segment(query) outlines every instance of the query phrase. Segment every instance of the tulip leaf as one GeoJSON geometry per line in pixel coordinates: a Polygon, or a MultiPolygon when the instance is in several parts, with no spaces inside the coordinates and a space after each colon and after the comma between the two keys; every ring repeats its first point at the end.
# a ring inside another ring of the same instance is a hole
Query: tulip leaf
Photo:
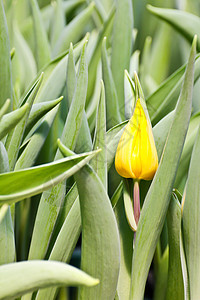
{"type": "MultiPolygon", "coordinates": [[[[29,255],[29,259],[38,259],[44,258],[48,247],[50,238],[63,200],[65,195],[66,189],[66,182],[62,182],[62,183],[58,185],[43,193],[40,202],[38,209],[34,228],[30,248],[29,255]],[[45,231],[41,230],[44,228],[45,223],[45,231]],[[51,219],[51,222],[48,220],[51,219]]],[[[84,106],[86,98],[88,69],[87,71],[86,55],[85,51],[87,42],[86,41],[83,47],[79,68],[79,71],[77,79],[77,85],[70,108],[65,124],[62,134],[61,140],[65,145],[71,149],[74,149],[80,130],[82,122],[84,111],[84,106]]],[[[62,156],[58,149],[55,158],[55,160],[62,157],[62,156]]]]}
{"type": "Polygon", "coordinates": [[[200,18],[197,16],[193,14],[184,11],[172,9],[166,9],[162,8],[154,7],[150,5],[147,5],[147,9],[156,16],[173,26],[173,28],[180,32],[189,42],[192,42],[193,38],[193,37],[196,33],[198,38],[197,43],[197,47],[199,51],[200,48],[200,44],[199,40],[200,36],[200,18]]]}
{"type": "Polygon", "coordinates": [[[88,88],[87,95],[86,108],[87,106],[88,108],[90,99],[91,99],[94,92],[95,83],[97,76],[98,66],[101,56],[102,46],[102,42],[105,36],[108,37],[109,37],[113,26],[114,12],[114,10],[112,10],[99,33],[98,36],[95,47],[94,47],[92,55],[89,63],[88,74],[88,88]]]}
{"type": "Polygon", "coordinates": [[[132,281],[131,286],[130,299],[135,300],[143,299],[145,284],[150,266],[158,240],[161,233],[169,204],[174,181],[186,134],[188,127],[191,113],[192,101],[192,95],[194,72],[194,61],[196,53],[196,36],[193,42],[185,75],[184,82],[177,105],[174,117],[160,162],[159,166],[145,199],[137,229],[132,265],[132,281]]]}
{"type": "Polygon", "coordinates": [[[88,166],[81,172],[80,172],[76,178],[79,194],[81,210],[82,226],[82,247],[81,266],[83,270],[87,270],[91,274],[96,274],[99,278],[101,283],[98,287],[90,290],[86,288],[80,288],[79,293],[79,299],[114,299],[117,283],[119,268],[119,239],[117,226],[113,211],[111,206],[110,201],[100,180],[92,169],[88,166]]]}
{"type": "MultiPolygon", "coordinates": [[[[0,237],[1,235],[0,242],[0,250],[1,248],[0,255],[0,265],[14,262],[15,258],[15,244],[14,231],[10,207],[8,206],[3,217],[2,216],[2,220],[0,216],[0,237]]],[[[5,148],[2,142],[0,142],[0,173],[5,173],[9,171],[9,163],[7,153],[5,148]]],[[[1,206],[2,210],[3,206],[1,206]]]]}
{"type": "MultiPolygon", "coordinates": [[[[133,113],[134,108],[136,100],[135,85],[135,84],[129,74],[127,70],[125,70],[124,75],[124,85],[125,103],[125,117],[128,119],[130,119],[133,113]]],[[[134,74],[133,75],[134,77],[134,74]]]]}
{"type": "Polygon", "coordinates": [[[0,139],[1,139],[9,133],[13,127],[14,127],[19,123],[26,113],[29,107],[29,105],[28,104],[24,104],[21,108],[15,110],[9,113],[4,115],[1,120],[0,123],[0,139]]]}
{"type": "MultiPolygon", "coordinates": [[[[184,77],[183,75],[184,75],[186,65],[184,65],[180,68],[161,84],[159,88],[149,96],[146,100],[148,110],[152,124],[154,125],[169,112],[174,109],[179,95],[184,77]]],[[[194,79],[195,81],[199,78],[200,74],[199,69],[200,59],[198,54],[195,61],[195,70],[194,79]]]]}
{"type": "Polygon", "coordinates": [[[109,65],[109,62],[106,47],[106,38],[104,38],[102,45],[102,66],[103,78],[105,87],[106,101],[106,125],[107,129],[108,129],[121,122],[121,116],[120,116],[118,100],[117,93],[112,74],[111,69],[109,65]]]}
{"type": "Polygon", "coordinates": [[[114,23],[113,30],[112,52],[111,61],[111,68],[117,92],[119,104],[120,112],[123,121],[124,118],[124,70],[129,68],[129,63],[131,55],[132,41],[133,17],[132,4],[132,0],[117,0],[117,5],[114,23]]]}
{"type": "Polygon", "coordinates": [[[7,99],[4,104],[0,110],[0,122],[3,116],[8,110],[10,106],[10,99],[7,99]]]}
{"type": "Polygon", "coordinates": [[[133,202],[133,181],[128,179],[124,179],[124,196],[123,194],[124,202],[124,207],[128,223],[132,230],[135,231],[137,230],[137,227],[134,215],[133,202]]]}
{"type": "Polygon", "coordinates": [[[186,191],[185,198],[183,201],[183,241],[185,252],[187,268],[188,269],[189,287],[190,299],[197,299],[200,292],[198,281],[199,283],[199,272],[200,268],[199,259],[199,252],[198,250],[200,245],[199,243],[200,239],[199,226],[199,203],[200,199],[199,194],[199,182],[200,174],[198,166],[199,164],[199,157],[200,135],[200,131],[199,129],[193,150],[191,160],[186,187],[186,191]]]}
{"type": "Polygon", "coordinates": [[[81,37],[83,33],[83,30],[89,19],[90,19],[95,6],[93,1],[89,6],[76,17],[64,28],[59,37],[53,49],[53,55],[54,57],[65,51],[69,48],[71,42],[76,43],[81,37]]]}
{"type": "Polygon", "coordinates": [[[0,45],[1,52],[0,59],[0,78],[1,76],[0,85],[0,110],[7,98],[11,99],[11,107],[12,105],[12,85],[11,64],[10,51],[9,42],[8,31],[5,13],[3,4],[3,0],[1,0],[0,3],[0,36],[1,34],[0,45]]]}
{"type": "Polygon", "coordinates": [[[19,149],[23,136],[23,135],[28,117],[34,100],[35,100],[36,95],[41,84],[43,77],[43,72],[41,75],[34,85],[25,98],[27,104],[29,104],[27,110],[26,108],[26,113],[24,117],[18,124],[9,134],[6,141],[6,149],[8,153],[9,162],[10,168],[10,170],[13,170],[16,162],[19,149]]]}
{"type": "Polygon", "coordinates": [[[166,294],[168,270],[169,251],[169,247],[166,247],[163,254],[162,255],[159,259],[159,263],[157,267],[156,278],[156,280],[154,292],[154,300],[158,300],[165,299],[162,297],[166,294]]]}
{"type": "Polygon", "coordinates": [[[117,220],[119,232],[120,234],[120,267],[119,275],[117,288],[117,292],[119,299],[129,299],[130,286],[131,280],[131,266],[133,251],[133,238],[134,234],[132,230],[130,228],[127,222],[127,219],[125,213],[124,203],[122,197],[122,192],[121,194],[119,190],[117,194],[119,198],[119,199],[115,200],[116,204],[114,208],[115,215],[117,220]]]}
{"type": "Polygon", "coordinates": [[[54,100],[48,101],[43,102],[34,104],[33,105],[31,109],[29,117],[27,121],[26,127],[25,134],[30,131],[30,130],[37,122],[38,121],[47,113],[56,106],[57,106],[58,102],[59,104],[63,98],[64,97],[59,97],[59,98],[54,100]]]}
{"type": "Polygon", "coordinates": [[[35,167],[8,173],[0,174],[0,186],[1,190],[0,195],[0,203],[13,203],[23,199],[30,196],[38,194],[56,184],[62,181],[77,171],[95,155],[100,151],[83,154],[78,155],[71,158],[62,159],[51,163],[42,165],[35,167]]]}
{"type": "MultiPolygon", "coordinates": [[[[46,101],[50,99],[55,99],[60,96],[64,86],[65,86],[66,82],[66,71],[68,58],[68,54],[69,50],[64,53],[52,61],[43,69],[44,73],[44,78],[35,100],[35,103],[42,102],[46,101]]],[[[74,52],[75,58],[79,57],[80,54],[83,46],[85,42],[88,38],[88,34],[78,44],[74,46],[74,52]]]]}
{"type": "Polygon", "coordinates": [[[178,169],[174,186],[180,190],[182,185],[185,186],[186,177],[184,181],[183,179],[184,175],[188,176],[187,175],[188,171],[191,157],[192,151],[200,123],[200,113],[196,113],[191,119],[188,130],[185,143],[181,157],[178,169]]]}
{"type": "MultiPolygon", "coordinates": [[[[101,181],[92,168],[88,165],[83,169],[83,173],[79,172],[75,178],[76,179],[79,195],[81,211],[82,227],[82,248],[81,265],[83,270],[86,269],[88,273],[98,275],[101,283],[98,289],[93,289],[90,291],[87,289],[79,289],[79,298],[84,299],[94,299],[94,297],[105,299],[113,299],[115,295],[117,280],[119,269],[119,239],[116,221],[113,212],[110,201],[101,181]],[[92,259],[93,255],[94,256],[99,258],[92,259]],[[112,268],[112,274],[109,272],[112,268]]],[[[68,156],[73,153],[61,143],[62,153],[68,156]]]]}
{"type": "Polygon", "coordinates": [[[63,8],[63,1],[61,0],[57,0],[53,5],[53,13],[51,22],[50,27],[50,39],[52,47],[57,41],[59,37],[61,32],[65,26],[65,12],[63,8]]]}
{"type": "Polygon", "coordinates": [[[31,82],[35,79],[37,72],[37,68],[34,56],[33,55],[32,51],[21,33],[17,25],[13,26],[13,44],[15,48],[14,58],[12,62],[13,82],[19,82],[20,94],[24,91],[31,82]]]}
{"type": "MultiPolygon", "coordinates": [[[[62,227],[56,240],[53,248],[49,257],[49,260],[53,260],[65,262],[69,262],[70,259],[73,251],[75,247],[81,232],[81,225],[80,206],[78,198],[74,201],[74,202],[72,206],[67,215],[62,227]]],[[[58,288],[47,288],[49,289],[40,290],[37,295],[36,298],[38,300],[48,299],[49,300],[54,299],[57,289],[58,288]]]]}
{"type": "Polygon", "coordinates": [[[5,299],[14,299],[27,293],[38,289],[50,286],[76,286],[80,285],[93,286],[99,283],[98,279],[93,278],[82,271],[77,269],[76,268],[66,264],[58,262],[40,261],[24,261],[0,266],[0,298],[5,299]]]}
{"type": "Polygon", "coordinates": [[[168,278],[166,298],[167,300],[174,299],[184,299],[184,290],[182,270],[181,264],[180,247],[181,222],[181,207],[179,202],[175,194],[172,194],[172,196],[169,207],[167,215],[168,238],[169,244],[169,263],[168,278]]]}
{"type": "Polygon", "coordinates": [[[75,65],[75,60],[73,51],[73,47],[72,43],[70,44],[69,55],[67,67],[67,93],[69,105],[71,105],[71,104],[74,94],[77,82],[77,79],[75,65]]]}
{"type": "Polygon", "coordinates": [[[35,0],[31,0],[31,5],[33,14],[34,28],[35,40],[36,50],[35,48],[36,53],[36,57],[38,72],[44,66],[48,63],[50,62],[51,58],[50,48],[47,36],[43,23],[38,5],[37,1],[35,0]]]}
{"type": "Polygon", "coordinates": [[[99,149],[100,148],[102,150],[100,154],[95,158],[91,161],[91,165],[101,180],[105,188],[106,191],[107,189],[107,172],[106,151],[106,119],[105,98],[105,93],[103,81],[101,81],[101,91],[98,109],[97,112],[96,126],[95,130],[94,141],[93,150],[99,149]]]}
{"type": "Polygon", "coordinates": [[[56,115],[58,111],[59,106],[53,109],[49,112],[47,113],[43,120],[29,140],[28,143],[18,159],[15,166],[15,170],[17,170],[27,168],[33,166],[43,145],[51,127],[56,115]]]}

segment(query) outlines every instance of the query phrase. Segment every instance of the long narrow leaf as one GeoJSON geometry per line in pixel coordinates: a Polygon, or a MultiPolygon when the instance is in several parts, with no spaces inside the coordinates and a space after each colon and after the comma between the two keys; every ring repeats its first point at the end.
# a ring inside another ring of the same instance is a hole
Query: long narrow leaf
{"type": "Polygon", "coordinates": [[[124,70],[129,68],[129,62],[131,54],[132,42],[133,17],[132,5],[132,1],[128,0],[118,0],[113,31],[112,51],[111,64],[111,68],[117,92],[119,103],[120,111],[123,121],[124,117],[124,70]]]}
{"type": "Polygon", "coordinates": [[[5,13],[3,4],[3,0],[1,0],[0,3],[0,36],[1,34],[0,45],[1,52],[0,59],[0,71],[1,73],[0,78],[1,76],[0,85],[0,108],[2,107],[4,103],[8,98],[12,100],[12,84],[11,67],[10,49],[9,42],[8,31],[5,13]]]}
{"type": "Polygon", "coordinates": [[[0,267],[0,299],[14,299],[28,292],[33,291],[39,288],[58,285],[59,286],[64,286],[68,285],[73,286],[81,285],[92,286],[98,284],[98,279],[93,278],[85,273],[69,265],[64,264],[59,262],[37,261],[33,261],[29,262],[25,261],[27,262],[22,262],[5,265],[0,267]]]}
{"type": "Polygon", "coordinates": [[[100,151],[90,152],[92,153],[81,154],[71,158],[62,159],[51,163],[31,168],[13,172],[9,172],[4,174],[0,174],[0,203],[11,203],[16,202],[30,196],[40,193],[45,190],[57,184],[65,179],[70,176],[77,171],[95,155],[100,151]]]}
{"type": "Polygon", "coordinates": [[[149,268],[151,263],[158,239],[160,235],[167,211],[175,178],[176,172],[181,154],[190,118],[192,102],[192,95],[194,71],[194,61],[196,53],[196,39],[195,37],[192,47],[187,67],[183,86],[178,103],[173,121],[159,166],[146,197],[141,214],[136,235],[135,247],[133,256],[132,269],[132,281],[130,297],[131,300],[142,300],[144,292],[145,284],[149,268]]]}
{"type": "Polygon", "coordinates": [[[188,268],[189,287],[190,299],[195,299],[199,297],[200,290],[198,282],[199,282],[200,271],[199,256],[200,239],[199,226],[199,203],[200,199],[199,194],[199,185],[200,171],[198,167],[199,163],[199,158],[200,136],[200,131],[199,129],[193,150],[191,160],[186,188],[185,199],[183,205],[183,240],[186,258],[187,270],[188,268]]]}

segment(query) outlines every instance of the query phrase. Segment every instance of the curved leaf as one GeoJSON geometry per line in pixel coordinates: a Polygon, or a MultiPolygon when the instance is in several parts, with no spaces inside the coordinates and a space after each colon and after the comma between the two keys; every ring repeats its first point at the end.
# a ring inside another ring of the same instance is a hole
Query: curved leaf
{"type": "Polygon", "coordinates": [[[172,9],[167,9],[154,7],[150,5],[147,5],[147,9],[151,12],[156,16],[165,21],[171,25],[177,30],[190,42],[192,42],[194,35],[197,34],[198,38],[197,43],[198,51],[200,48],[200,18],[197,16],[193,14],[184,11],[172,9]]]}
{"type": "Polygon", "coordinates": [[[59,286],[75,286],[80,285],[93,286],[99,283],[98,279],[93,278],[85,273],[69,265],[64,264],[59,262],[39,261],[26,261],[22,262],[14,263],[0,266],[0,299],[14,299],[28,292],[36,290],[39,288],[58,285],[59,286]]]}
{"type": "Polygon", "coordinates": [[[47,164],[31,168],[18,171],[5,173],[0,175],[0,203],[11,203],[16,202],[30,196],[40,193],[45,190],[55,185],[74,174],[96,154],[100,151],[95,151],[93,152],[87,153],[73,156],[69,158],[63,159],[47,164]]]}
{"type": "Polygon", "coordinates": [[[152,260],[158,239],[161,233],[168,207],[169,204],[174,181],[186,134],[188,127],[191,113],[192,101],[192,95],[194,72],[194,63],[196,52],[196,38],[195,36],[193,43],[187,67],[183,86],[176,109],[175,114],[160,162],[159,166],[149,190],[148,191],[142,210],[137,230],[132,265],[132,280],[130,296],[130,300],[142,300],[149,268],[152,260]]]}

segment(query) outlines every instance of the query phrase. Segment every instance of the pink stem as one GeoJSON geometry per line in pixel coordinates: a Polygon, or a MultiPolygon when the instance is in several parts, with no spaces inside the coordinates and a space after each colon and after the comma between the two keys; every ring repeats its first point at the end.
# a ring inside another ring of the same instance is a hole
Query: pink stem
{"type": "Polygon", "coordinates": [[[140,214],[140,198],[139,183],[138,181],[134,181],[134,190],[133,192],[134,196],[133,194],[134,204],[134,215],[136,223],[137,226],[139,220],[140,214]]]}

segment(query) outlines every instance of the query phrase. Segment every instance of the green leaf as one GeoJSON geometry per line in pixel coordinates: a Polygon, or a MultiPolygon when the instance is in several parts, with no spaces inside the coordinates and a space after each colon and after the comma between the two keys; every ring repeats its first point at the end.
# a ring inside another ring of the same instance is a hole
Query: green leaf
{"type": "MultiPolygon", "coordinates": [[[[127,70],[125,70],[124,75],[124,85],[125,103],[125,115],[126,119],[130,119],[133,113],[136,100],[135,85],[135,84],[129,74],[127,70]]],[[[135,72],[133,75],[134,76],[135,72]]]]}
{"type": "Polygon", "coordinates": [[[133,181],[128,179],[124,179],[124,191],[123,195],[124,201],[124,207],[126,215],[127,220],[129,225],[134,232],[135,230],[136,232],[137,228],[136,222],[134,217],[133,200],[133,181]]]}
{"type": "MultiPolygon", "coordinates": [[[[49,257],[49,260],[53,260],[65,262],[69,262],[70,259],[77,242],[81,232],[81,224],[80,207],[79,200],[77,197],[67,215],[62,227],[56,240],[53,248],[49,257]]],[[[47,288],[49,289],[41,290],[39,291],[36,297],[37,300],[42,300],[44,299],[53,300],[55,296],[57,289],[58,288],[47,288]]]]}
{"type": "Polygon", "coordinates": [[[63,96],[62,96],[57,99],[34,104],[33,105],[31,109],[29,117],[27,121],[25,133],[25,136],[35,124],[46,114],[52,109],[60,103],[63,98],[63,96]]]}
{"type": "Polygon", "coordinates": [[[10,168],[10,170],[13,170],[16,162],[19,149],[23,136],[23,135],[28,117],[34,100],[43,78],[43,72],[36,82],[28,93],[24,100],[29,105],[26,111],[26,113],[24,117],[18,124],[9,134],[6,141],[6,149],[8,153],[9,162],[10,168]]]}
{"type": "Polygon", "coordinates": [[[105,188],[106,191],[107,189],[107,169],[106,148],[106,119],[105,98],[105,93],[103,81],[101,81],[101,91],[98,109],[97,112],[96,125],[95,130],[94,141],[93,150],[99,149],[100,148],[102,150],[100,154],[91,161],[91,166],[97,174],[102,182],[105,188]]]}
{"type": "Polygon", "coordinates": [[[57,184],[62,181],[71,176],[81,168],[85,164],[96,154],[100,151],[95,151],[93,152],[87,153],[73,156],[69,158],[58,160],[54,162],[47,164],[42,165],[35,167],[8,173],[0,174],[0,203],[13,203],[36,194],[40,193],[45,190],[57,184]]]}
{"type": "MultiPolygon", "coordinates": [[[[49,242],[60,208],[62,202],[64,198],[66,190],[66,182],[61,182],[63,183],[42,194],[42,196],[37,213],[36,220],[33,232],[29,255],[29,259],[44,258],[49,242]],[[45,227],[45,232],[41,229],[45,227]],[[43,234],[40,234],[42,230],[43,234]],[[51,222],[48,221],[51,219],[51,222]]],[[[84,112],[84,106],[86,97],[87,85],[87,70],[86,55],[85,51],[87,42],[85,42],[82,53],[81,57],[76,90],[70,108],[63,131],[62,135],[61,140],[65,145],[71,149],[74,149],[76,142],[80,130],[84,112]]],[[[58,150],[56,154],[55,159],[61,158],[62,156],[58,150]]]]}
{"type": "MultiPolygon", "coordinates": [[[[163,82],[157,90],[147,98],[146,102],[151,121],[154,125],[169,112],[174,109],[177,102],[178,96],[181,89],[182,83],[183,82],[186,65],[184,65],[175,72],[167,79],[163,82]]],[[[200,59],[198,54],[195,61],[195,71],[194,78],[195,82],[199,77],[200,76],[199,69],[200,59]]]]}
{"type": "Polygon", "coordinates": [[[28,85],[35,79],[37,72],[37,68],[35,59],[33,55],[32,51],[21,33],[16,23],[13,27],[13,45],[15,50],[14,57],[12,61],[12,65],[13,81],[15,84],[19,81],[20,89],[20,93],[24,92],[28,85]]]}
{"type": "Polygon", "coordinates": [[[185,186],[186,179],[185,177],[183,181],[183,177],[187,176],[188,171],[191,157],[192,151],[195,141],[199,126],[200,122],[200,113],[198,113],[192,117],[189,125],[188,132],[187,134],[185,143],[181,157],[178,169],[174,186],[180,190],[181,185],[185,186]]]}
{"type": "Polygon", "coordinates": [[[50,286],[76,286],[80,285],[93,286],[99,283],[98,279],[93,278],[85,273],[69,265],[64,264],[59,262],[39,261],[26,261],[5,265],[0,267],[0,298],[5,299],[13,299],[29,292],[42,288],[50,286]]]}
{"type": "Polygon", "coordinates": [[[0,122],[3,116],[8,110],[10,106],[10,99],[7,99],[4,104],[0,110],[0,122]]]}
{"type": "Polygon", "coordinates": [[[169,261],[168,278],[166,298],[168,300],[175,299],[180,300],[184,299],[184,292],[183,277],[181,264],[180,247],[181,222],[181,207],[179,202],[175,194],[172,195],[167,215],[168,238],[169,244],[169,261]]]}
{"type": "Polygon", "coordinates": [[[200,18],[197,16],[193,14],[184,11],[172,9],[166,9],[154,7],[150,5],[147,5],[147,9],[156,16],[165,21],[171,25],[179,32],[190,42],[192,42],[193,38],[193,37],[196,33],[198,38],[197,41],[197,45],[198,51],[200,48],[200,40],[199,42],[200,34],[200,18]]]}
{"type": "Polygon", "coordinates": [[[29,140],[28,143],[18,159],[15,166],[15,170],[23,169],[26,168],[30,167],[34,165],[40,151],[45,141],[51,127],[58,111],[59,106],[57,106],[48,113],[46,115],[43,120],[29,140]]]}
{"type": "Polygon", "coordinates": [[[53,47],[60,35],[60,34],[65,26],[65,12],[63,9],[63,2],[62,0],[58,0],[55,2],[53,2],[53,13],[51,22],[50,27],[50,36],[51,46],[53,47]]]}
{"type": "Polygon", "coordinates": [[[111,61],[111,68],[115,84],[117,91],[118,98],[120,111],[122,119],[124,119],[124,70],[129,68],[132,46],[132,37],[133,21],[132,0],[118,0],[113,30],[112,52],[111,61]]]}
{"type": "Polygon", "coordinates": [[[107,119],[106,125],[108,129],[112,127],[121,122],[121,118],[119,110],[119,106],[116,88],[114,82],[111,70],[109,64],[109,62],[106,47],[106,38],[104,38],[102,45],[102,66],[103,78],[105,86],[106,100],[106,121],[107,119]]]}
{"type": "MultiPolygon", "coordinates": [[[[96,288],[89,290],[84,288],[79,290],[79,299],[114,299],[116,290],[119,267],[119,239],[116,221],[111,205],[110,201],[101,181],[92,168],[88,166],[82,170],[84,172],[79,172],[75,178],[76,180],[79,193],[82,223],[82,245],[81,266],[83,270],[87,270],[88,273],[98,275],[101,283],[96,290],[96,288]]],[[[66,148],[62,144],[62,152],[66,154],[67,156],[71,154],[70,150],[66,148]]]]}
{"type": "Polygon", "coordinates": [[[183,230],[183,240],[185,252],[187,268],[188,272],[189,286],[190,299],[197,299],[200,292],[199,283],[198,285],[200,272],[199,255],[200,237],[199,228],[199,203],[200,199],[199,194],[199,182],[200,174],[198,166],[199,164],[199,158],[200,136],[200,131],[199,129],[193,150],[191,160],[186,188],[185,200],[183,198],[183,224],[182,222],[183,230]]]}
{"type": "Polygon", "coordinates": [[[169,64],[171,52],[171,47],[173,39],[172,30],[168,25],[164,24],[162,24],[157,31],[156,35],[153,38],[152,48],[150,62],[149,70],[151,70],[150,74],[155,82],[160,85],[166,77],[169,71],[169,64]]]}
{"type": "MultiPolygon", "coordinates": [[[[119,267],[119,240],[117,226],[116,222],[110,202],[106,192],[99,178],[93,170],[88,166],[81,172],[79,172],[75,178],[77,183],[81,208],[82,228],[82,248],[81,265],[84,271],[87,269],[89,273],[98,275],[101,283],[98,288],[93,289],[90,291],[87,289],[80,289],[79,294],[79,298],[90,299],[114,299],[116,289],[119,267]]],[[[69,152],[66,148],[66,155],[69,155],[69,152]]]]}
{"type": "Polygon", "coordinates": [[[150,53],[152,41],[152,38],[149,36],[147,36],[145,40],[142,56],[142,60],[140,68],[140,76],[141,82],[144,92],[145,96],[150,94],[151,93],[151,89],[154,88],[154,87],[151,81],[151,84],[148,83],[150,71],[150,62],[149,64],[150,58],[150,53]]]}
{"type": "MultiPolygon", "coordinates": [[[[0,237],[1,235],[0,242],[0,250],[1,248],[0,255],[0,265],[8,263],[14,262],[15,258],[15,244],[14,231],[13,224],[11,216],[11,212],[10,207],[7,207],[4,215],[2,218],[0,217],[0,237]]],[[[9,165],[7,153],[5,148],[2,142],[0,142],[0,173],[4,173],[9,171],[9,165]]],[[[1,210],[3,210],[2,209],[4,210],[2,206],[1,210]]],[[[0,213],[1,216],[2,211],[0,213]]]]}
{"type": "Polygon", "coordinates": [[[9,165],[8,156],[4,145],[0,140],[0,174],[3,173],[8,172],[9,170],[9,165]]]}
{"type": "Polygon", "coordinates": [[[88,166],[75,177],[77,182],[81,209],[82,227],[82,247],[81,266],[83,270],[87,270],[91,274],[97,274],[93,276],[98,276],[101,282],[98,288],[93,288],[89,291],[86,287],[79,290],[79,299],[114,299],[116,290],[119,270],[119,239],[117,226],[115,217],[111,206],[110,201],[100,180],[92,169],[88,166]]]}
{"type": "Polygon", "coordinates": [[[119,232],[120,234],[120,267],[119,275],[117,287],[117,293],[119,297],[119,299],[129,299],[130,286],[131,280],[131,266],[133,250],[133,237],[134,233],[133,232],[130,228],[127,222],[123,200],[121,195],[114,209],[115,215],[117,220],[119,232]]]}
{"type": "Polygon", "coordinates": [[[88,89],[87,96],[86,107],[89,107],[90,102],[93,94],[94,92],[95,83],[97,76],[98,67],[101,56],[102,46],[102,42],[105,36],[108,37],[110,36],[111,30],[113,26],[114,12],[114,10],[112,10],[99,33],[98,32],[98,37],[96,43],[94,48],[93,46],[93,50],[89,64],[88,75],[88,89]]]}
{"type": "MultiPolygon", "coordinates": [[[[42,84],[40,89],[35,100],[35,103],[42,102],[43,102],[50,99],[55,99],[60,96],[64,87],[66,83],[66,71],[69,51],[66,51],[66,52],[52,61],[43,69],[44,73],[44,76],[42,84]]],[[[88,38],[87,34],[78,44],[74,46],[74,53],[75,59],[79,56],[82,50],[82,48],[88,38]]]]}
{"type": "Polygon", "coordinates": [[[1,120],[0,123],[0,140],[5,136],[20,122],[27,112],[29,108],[29,103],[25,104],[20,108],[13,111],[9,113],[4,115],[1,120]]]}
{"type": "Polygon", "coordinates": [[[76,87],[77,81],[75,65],[75,60],[74,56],[73,47],[72,43],[70,44],[69,55],[67,67],[67,89],[68,101],[70,105],[72,101],[76,87]]]}
{"type": "Polygon", "coordinates": [[[51,58],[50,48],[47,36],[43,23],[40,13],[39,7],[37,1],[35,0],[31,0],[31,4],[33,16],[34,25],[35,43],[36,59],[38,71],[44,66],[48,63],[50,62],[51,58]]]}
{"type": "Polygon", "coordinates": [[[169,249],[167,246],[162,256],[160,257],[159,262],[159,263],[156,275],[156,281],[154,291],[154,300],[163,300],[165,299],[167,284],[168,267],[169,253],[169,249]]]}
{"type": "MultiPolygon", "coordinates": [[[[29,16],[23,21],[20,28],[28,43],[29,43],[31,47],[33,43],[32,39],[33,25],[33,20],[32,16],[29,16]]],[[[43,23],[46,30],[47,32],[49,29],[50,25],[54,11],[53,7],[50,3],[49,5],[47,5],[41,9],[41,14],[43,23]]],[[[84,3],[86,1],[84,0],[69,0],[67,1],[63,1],[63,10],[65,14],[66,15],[75,9],[76,9],[76,7],[84,3]]],[[[21,14],[20,16],[20,21],[21,19],[21,14]]]]}
{"type": "Polygon", "coordinates": [[[1,0],[0,3],[0,47],[1,51],[0,60],[0,78],[1,76],[0,84],[0,110],[4,104],[7,98],[11,99],[11,107],[12,105],[12,83],[11,66],[10,49],[9,42],[8,31],[5,13],[3,4],[3,0],[1,0]]]}
{"type": "Polygon", "coordinates": [[[195,36],[193,43],[185,75],[184,83],[181,92],[175,114],[165,146],[158,169],[145,199],[137,229],[132,266],[132,280],[130,296],[130,300],[138,300],[143,299],[145,284],[149,268],[151,263],[158,239],[161,233],[168,207],[175,178],[176,172],[181,154],[190,118],[192,102],[192,95],[194,71],[194,61],[196,53],[196,38],[195,36]]]}
{"type": "Polygon", "coordinates": [[[87,25],[89,19],[90,19],[95,6],[93,1],[92,3],[69,23],[63,30],[60,34],[59,38],[56,43],[53,49],[53,55],[54,57],[61,53],[65,51],[69,48],[71,42],[76,43],[81,37],[82,36],[84,27],[87,25]]]}

